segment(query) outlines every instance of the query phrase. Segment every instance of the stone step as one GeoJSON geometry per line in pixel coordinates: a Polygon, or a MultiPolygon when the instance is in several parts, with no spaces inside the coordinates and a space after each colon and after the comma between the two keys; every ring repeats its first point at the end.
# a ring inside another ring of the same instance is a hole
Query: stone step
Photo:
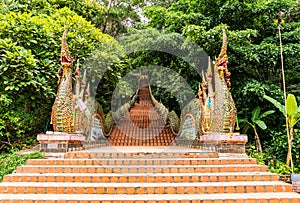
{"type": "Polygon", "coordinates": [[[108,165],[104,166],[84,165],[65,165],[61,166],[51,165],[31,165],[21,166],[17,167],[16,172],[19,173],[209,173],[232,172],[267,172],[267,167],[265,166],[249,164],[250,165],[130,165],[124,166],[108,165]]]}
{"type": "Polygon", "coordinates": [[[156,107],[151,98],[149,87],[148,85],[147,87],[139,89],[138,93],[140,100],[139,102],[135,101],[135,103],[130,107],[130,111],[121,118],[115,126],[110,136],[109,140],[111,145],[116,146],[168,146],[173,144],[174,139],[175,135],[171,132],[170,126],[165,126],[164,115],[161,115],[158,108],[154,108],[156,107]],[[162,126],[161,130],[158,134],[156,131],[152,131],[146,134],[145,135],[144,129],[152,130],[151,125],[154,127],[162,126]],[[130,140],[134,137],[137,140],[130,140]],[[131,127],[131,124],[134,124],[134,127],[131,127]],[[156,122],[152,123],[153,119],[156,122]]]}
{"type": "Polygon", "coordinates": [[[138,194],[189,194],[206,194],[229,193],[251,193],[280,192],[292,192],[292,186],[283,182],[269,181],[259,182],[258,180],[253,182],[220,182],[180,183],[58,183],[54,182],[36,183],[25,182],[13,183],[15,182],[7,183],[0,183],[0,194],[129,194],[133,195],[138,194]]]}
{"type": "Polygon", "coordinates": [[[192,152],[180,151],[178,152],[172,152],[152,153],[140,153],[138,152],[126,153],[106,152],[108,153],[90,152],[72,152],[66,153],[65,158],[147,158],[151,159],[156,158],[218,158],[218,154],[214,152],[192,152]]]}
{"type": "Polygon", "coordinates": [[[96,166],[103,165],[107,166],[113,165],[115,166],[120,165],[124,166],[141,165],[181,165],[218,165],[222,166],[227,165],[256,165],[257,163],[256,159],[246,158],[212,158],[208,159],[186,158],[182,159],[178,158],[151,159],[145,158],[137,158],[131,159],[133,158],[123,159],[108,159],[105,158],[101,159],[41,159],[27,160],[26,165],[58,165],[56,166],[63,165],[91,165],[96,166]]]}
{"type": "MultiPolygon", "coordinates": [[[[160,134],[159,137],[155,135],[150,135],[148,132],[148,134],[145,132],[140,132],[141,135],[139,136],[132,135],[127,137],[110,137],[110,140],[121,141],[141,142],[150,142],[148,141],[157,142],[170,141],[174,139],[169,135],[164,134],[160,134]]],[[[121,132],[118,134],[126,133],[126,131],[124,132],[125,131],[121,132]]],[[[133,132],[131,133],[136,133],[134,132],[133,132]]]]}
{"type": "Polygon", "coordinates": [[[20,202],[21,203],[35,203],[39,202],[48,203],[52,203],[56,202],[63,203],[69,203],[73,202],[80,203],[84,203],[88,202],[93,203],[106,203],[110,202],[121,203],[244,203],[299,203],[300,195],[296,193],[249,193],[245,194],[244,193],[240,194],[205,194],[189,195],[183,194],[171,195],[167,194],[159,195],[106,195],[92,194],[88,195],[76,194],[60,194],[56,195],[50,194],[17,194],[19,195],[0,194],[0,198],[2,203],[20,202]]]}
{"type": "Polygon", "coordinates": [[[3,182],[74,182],[97,183],[101,182],[108,183],[137,183],[141,182],[160,183],[169,183],[208,182],[225,182],[248,181],[278,181],[280,177],[276,174],[274,174],[267,172],[237,172],[227,173],[223,172],[224,173],[158,173],[154,174],[144,173],[129,174],[111,173],[85,173],[47,173],[43,174],[37,173],[17,173],[4,176],[3,182]]]}
{"type": "Polygon", "coordinates": [[[110,144],[114,146],[165,146],[172,145],[173,141],[171,140],[172,141],[156,142],[151,143],[139,142],[124,142],[120,140],[121,141],[110,141],[110,144]]]}

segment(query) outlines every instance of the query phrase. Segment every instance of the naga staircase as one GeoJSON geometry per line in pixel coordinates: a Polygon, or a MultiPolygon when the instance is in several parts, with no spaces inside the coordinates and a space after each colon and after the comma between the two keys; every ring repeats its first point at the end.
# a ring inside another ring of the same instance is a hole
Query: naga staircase
{"type": "Polygon", "coordinates": [[[142,87],[138,91],[138,97],[128,111],[124,116],[117,121],[115,126],[110,136],[110,140],[111,145],[118,146],[169,146],[174,141],[175,137],[171,130],[170,126],[166,125],[163,115],[159,112],[151,98],[151,94],[147,79],[144,79],[147,81],[140,81],[142,87]]]}
{"type": "Polygon", "coordinates": [[[219,158],[217,153],[199,152],[195,151],[183,152],[175,148],[171,151],[158,153],[148,151],[143,153],[140,148],[133,152],[73,152],[66,154],[65,159],[46,159],[28,160],[26,165],[18,167],[16,173],[4,176],[4,181],[0,185],[0,202],[5,203],[17,202],[22,203],[31,203],[35,202],[48,203],[94,203],[99,202],[106,203],[110,202],[127,203],[227,203],[300,203],[300,195],[292,192],[292,185],[279,181],[278,175],[267,172],[267,167],[258,165],[256,159],[244,157],[225,157],[219,158]]]}
{"type": "MultiPolygon", "coordinates": [[[[215,152],[207,152],[197,149],[180,147],[173,144],[175,137],[173,129],[167,122],[166,109],[152,97],[147,76],[142,76],[134,103],[128,108],[120,108],[121,115],[110,125],[110,129],[109,142],[115,147],[109,146],[101,147],[84,151],[76,151],[65,153],[63,158],[53,158],[28,160],[24,166],[19,166],[13,174],[6,175],[0,185],[0,203],[85,203],[107,202],[125,203],[300,203],[300,195],[292,191],[292,185],[279,181],[279,175],[267,172],[267,167],[258,165],[256,159],[249,158],[244,154],[244,150],[231,154],[223,154],[215,152]]],[[[215,64],[215,79],[218,86],[216,93],[212,93],[211,83],[212,75],[210,70],[207,75],[208,87],[203,82],[202,89],[199,93],[200,107],[197,102],[196,118],[203,123],[202,127],[204,131],[213,130],[210,136],[208,133],[202,137],[215,138],[221,146],[237,147],[240,143],[239,136],[227,135],[235,123],[236,109],[230,93],[229,73],[227,69],[227,47],[226,36],[224,31],[222,50],[218,60],[215,64]],[[218,111],[214,112],[214,120],[210,120],[212,105],[218,106],[218,111]],[[198,117],[199,107],[203,109],[205,117],[198,117]],[[224,144],[223,134],[229,142],[224,144]]],[[[90,125],[79,125],[91,112],[84,112],[89,101],[83,98],[84,89],[88,89],[85,96],[89,98],[89,88],[85,88],[85,80],[82,81],[81,93],[79,93],[79,73],[76,74],[76,94],[72,95],[71,74],[72,64],[66,42],[66,34],[64,31],[62,51],[62,67],[59,73],[60,82],[68,77],[62,77],[69,73],[68,88],[64,89],[65,83],[61,82],[52,113],[54,132],[44,135],[49,139],[40,143],[51,147],[55,144],[60,145],[57,141],[63,140],[67,137],[86,140],[84,135],[77,136],[76,130],[90,129],[90,125]],[[78,106],[73,106],[72,97],[77,98],[78,106]],[[63,106],[60,105],[65,101],[64,97],[68,97],[70,101],[63,106]],[[63,113],[66,117],[61,119],[63,113]]],[[[181,130],[195,129],[196,125],[189,127],[191,123],[183,122],[181,130]]],[[[245,143],[242,139],[243,148],[245,143]]]]}

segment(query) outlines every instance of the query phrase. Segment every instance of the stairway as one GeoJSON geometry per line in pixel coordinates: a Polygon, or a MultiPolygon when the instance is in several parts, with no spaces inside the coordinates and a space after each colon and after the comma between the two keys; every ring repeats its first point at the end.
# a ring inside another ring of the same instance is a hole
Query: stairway
{"type": "Polygon", "coordinates": [[[165,124],[163,117],[157,109],[151,99],[150,90],[148,85],[147,85],[140,88],[138,92],[139,97],[139,101],[136,100],[134,104],[126,115],[118,121],[116,121],[116,125],[113,130],[109,140],[112,146],[167,146],[171,144],[175,139],[170,127],[165,124]]]}
{"type": "Polygon", "coordinates": [[[216,153],[194,152],[181,153],[175,152],[155,153],[127,152],[79,152],[67,154],[65,159],[46,159],[28,160],[26,165],[18,167],[16,173],[4,176],[4,182],[0,184],[0,202],[5,203],[17,202],[24,203],[39,202],[50,203],[77,202],[75,203],[91,202],[148,203],[245,203],[300,203],[300,195],[292,192],[292,186],[278,180],[278,175],[267,172],[266,166],[257,165],[256,159],[237,157],[227,157],[219,158],[216,153]]]}

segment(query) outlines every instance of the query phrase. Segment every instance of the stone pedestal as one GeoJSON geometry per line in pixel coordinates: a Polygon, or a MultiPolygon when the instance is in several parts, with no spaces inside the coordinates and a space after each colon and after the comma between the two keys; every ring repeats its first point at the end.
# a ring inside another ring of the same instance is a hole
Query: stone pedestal
{"type": "Polygon", "coordinates": [[[83,147],[83,145],[86,141],[85,135],[84,137],[81,132],[70,133],[58,132],[47,131],[46,134],[38,134],[37,139],[40,143],[40,150],[41,152],[60,153],[65,153],[72,150],[73,149],[79,149],[83,147]]]}
{"type": "Polygon", "coordinates": [[[198,138],[196,147],[204,150],[216,152],[221,153],[239,153],[244,154],[245,152],[245,144],[247,143],[248,139],[247,135],[241,135],[238,133],[231,133],[211,132],[207,132],[202,136],[200,136],[200,139],[198,138]]]}

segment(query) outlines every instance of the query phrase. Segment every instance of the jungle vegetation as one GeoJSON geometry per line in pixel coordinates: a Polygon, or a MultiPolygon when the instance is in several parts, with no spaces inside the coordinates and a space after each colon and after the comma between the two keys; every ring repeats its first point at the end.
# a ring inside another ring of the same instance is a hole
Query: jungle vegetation
{"type": "MultiPolygon", "coordinates": [[[[282,173],[289,173],[291,169],[284,164],[288,150],[288,146],[284,116],[272,103],[265,99],[266,95],[284,104],[278,26],[281,30],[287,93],[294,94],[296,101],[300,102],[300,3],[295,0],[174,0],[163,1],[157,0],[52,0],[2,0],[0,6],[0,151],[7,152],[34,144],[37,133],[51,129],[50,120],[51,108],[57,88],[57,71],[60,65],[60,52],[61,36],[64,29],[68,30],[68,42],[71,53],[83,64],[95,51],[101,59],[100,67],[94,71],[105,70],[98,79],[100,83],[96,93],[97,100],[101,103],[106,114],[111,110],[110,102],[116,86],[126,74],[136,68],[157,65],[171,69],[187,80],[196,96],[201,77],[187,61],[173,54],[155,50],[142,50],[124,54],[127,45],[118,41],[121,36],[127,42],[134,42],[138,46],[148,42],[136,37],[143,34],[147,37],[153,36],[159,40],[168,40],[168,46],[177,46],[177,39],[184,38],[198,45],[213,58],[218,56],[222,42],[222,29],[226,30],[228,38],[229,71],[231,72],[232,94],[238,110],[238,118],[251,118],[253,112],[259,108],[261,112],[276,111],[263,119],[266,127],[251,129],[241,123],[241,132],[247,131],[249,138],[249,154],[261,159],[267,164],[282,173]],[[255,153],[255,135],[259,135],[263,153],[255,153]]],[[[152,88],[154,96],[171,110],[181,114],[175,96],[159,84],[152,88]]],[[[292,153],[296,172],[300,167],[300,139],[299,121],[293,127],[293,142],[292,153]]],[[[122,94],[129,99],[135,90],[127,83],[122,94]]],[[[193,52],[192,47],[186,46],[185,51],[193,52]]]]}

